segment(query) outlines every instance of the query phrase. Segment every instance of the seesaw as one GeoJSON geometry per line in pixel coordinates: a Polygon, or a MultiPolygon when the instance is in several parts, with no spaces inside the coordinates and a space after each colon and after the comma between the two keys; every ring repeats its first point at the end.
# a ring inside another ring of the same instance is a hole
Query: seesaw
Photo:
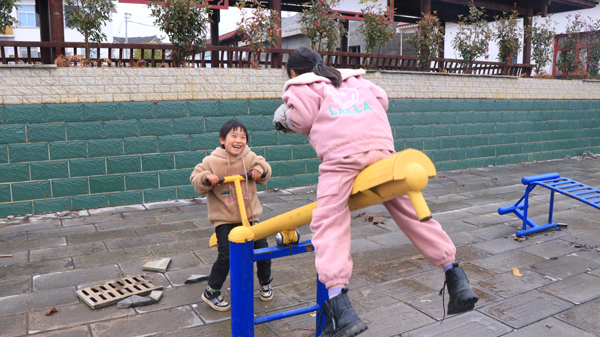
{"type": "MultiPolygon", "coordinates": [[[[431,217],[431,213],[420,191],[426,187],[429,178],[436,176],[436,170],[430,159],[422,152],[412,149],[406,149],[369,166],[359,173],[355,179],[352,192],[348,202],[351,211],[357,210],[384,202],[406,194],[407,193],[420,221],[428,221],[431,217]]],[[[234,183],[235,187],[243,225],[251,229],[254,235],[254,240],[265,238],[277,234],[278,243],[287,244],[298,242],[299,238],[296,229],[310,223],[312,218],[312,211],[317,208],[317,201],[287,212],[272,218],[250,226],[248,222],[241,191],[240,181],[246,180],[241,175],[222,178],[222,183],[234,183]]],[[[209,246],[216,246],[218,242],[214,233],[210,238],[209,246]]]]}
{"type": "MultiPolygon", "coordinates": [[[[243,225],[235,228],[229,233],[230,255],[231,321],[232,337],[254,336],[254,326],[260,324],[297,315],[316,311],[316,336],[320,336],[325,319],[319,320],[323,304],[328,298],[326,286],[317,279],[316,304],[292,310],[255,318],[254,309],[254,281],[253,262],[314,251],[310,241],[299,242],[299,235],[296,229],[311,222],[313,210],[317,208],[317,201],[251,226],[248,222],[240,184],[245,178],[238,175],[223,178],[222,183],[234,183],[243,225]],[[253,245],[254,240],[268,237],[277,234],[277,246],[254,250],[253,245]]],[[[429,178],[436,176],[436,170],[430,159],[422,152],[412,149],[407,149],[367,167],[357,175],[348,202],[350,210],[356,210],[384,202],[407,194],[421,222],[431,219],[431,213],[421,192],[426,187],[429,178]]],[[[210,239],[210,246],[217,245],[216,235],[210,239]]]]}

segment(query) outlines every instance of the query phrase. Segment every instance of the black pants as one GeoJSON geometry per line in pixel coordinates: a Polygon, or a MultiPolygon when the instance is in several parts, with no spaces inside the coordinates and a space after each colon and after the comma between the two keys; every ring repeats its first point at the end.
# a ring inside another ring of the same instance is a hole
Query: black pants
{"type": "MultiPolygon", "coordinates": [[[[233,224],[224,224],[217,226],[215,230],[218,244],[218,257],[212,268],[208,283],[211,288],[220,290],[222,287],[228,275],[230,267],[230,262],[229,257],[230,253],[228,236],[231,230],[236,227],[243,225],[240,223],[235,223],[233,224]]],[[[270,282],[271,270],[271,260],[257,261],[257,276],[261,284],[266,284],[270,282]]],[[[254,249],[267,248],[268,244],[266,238],[254,241],[254,249]]]]}

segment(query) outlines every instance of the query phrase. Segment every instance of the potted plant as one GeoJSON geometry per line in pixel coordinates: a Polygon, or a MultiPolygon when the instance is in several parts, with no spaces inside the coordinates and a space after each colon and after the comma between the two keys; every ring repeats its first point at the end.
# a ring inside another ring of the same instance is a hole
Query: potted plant
{"type": "Polygon", "coordinates": [[[337,6],[341,0],[312,0],[303,4],[305,8],[299,15],[299,21],[305,31],[305,36],[311,40],[311,48],[319,52],[334,52],[340,40],[340,38],[347,35],[347,31],[344,27],[341,13],[334,12],[331,8],[337,6]]]}
{"type": "Polygon", "coordinates": [[[186,52],[205,48],[207,38],[209,31],[209,23],[211,22],[209,17],[212,13],[206,0],[150,0],[148,6],[151,10],[151,16],[155,17],[155,22],[167,36],[173,45],[174,49],[172,54],[173,66],[180,66],[185,65],[186,56],[186,52]]]}
{"type": "Polygon", "coordinates": [[[498,57],[499,61],[502,65],[502,74],[506,75],[510,75],[510,69],[515,62],[521,47],[520,37],[522,33],[518,25],[518,12],[514,10],[510,13],[504,12],[502,17],[496,15],[494,18],[496,22],[494,36],[498,43],[499,48],[498,57]]]}
{"type": "Polygon", "coordinates": [[[276,21],[279,15],[276,11],[264,7],[259,0],[252,0],[251,5],[253,8],[250,18],[248,11],[247,3],[239,2],[235,5],[240,9],[242,16],[241,21],[237,23],[237,30],[242,42],[246,43],[251,51],[249,59],[253,68],[260,68],[260,53],[265,51],[268,45],[274,45],[281,30],[276,21]]]}
{"type": "Polygon", "coordinates": [[[415,35],[408,39],[409,43],[414,47],[417,53],[418,62],[420,71],[430,71],[430,60],[437,57],[443,49],[444,37],[444,30],[437,16],[435,11],[431,14],[423,14],[422,18],[418,21],[415,35]]]}
{"type": "Polygon", "coordinates": [[[492,37],[492,32],[487,21],[485,19],[485,10],[476,8],[472,2],[469,6],[469,16],[458,15],[459,23],[458,31],[451,43],[454,49],[458,51],[462,59],[462,63],[464,67],[464,72],[470,74],[472,70],[472,65],[474,60],[480,57],[488,58],[488,50],[489,42],[492,37]]]}
{"type": "MultiPolygon", "coordinates": [[[[393,17],[393,9],[389,7],[383,8],[380,6],[369,5],[361,10],[363,16],[363,20],[358,30],[365,37],[366,49],[366,54],[373,53],[377,47],[377,55],[379,55],[382,47],[386,44],[396,35],[395,31],[390,30],[388,26],[394,21],[389,19],[393,17]]],[[[365,58],[364,64],[366,65],[367,58],[365,58]]]]}
{"type": "MultiPolygon", "coordinates": [[[[115,10],[115,6],[112,0],[65,0],[65,18],[66,26],[76,30],[84,36],[85,52],[85,59],[84,64],[91,65],[90,56],[90,40],[99,44],[108,37],[102,32],[102,27],[111,21],[111,15],[115,10]]],[[[100,59],[100,54],[95,56],[100,59]]]]}
{"type": "Polygon", "coordinates": [[[545,20],[541,21],[534,20],[533,25],[525,28],[525,34],[528,34],[530,38],[532,46],[532,51],[531,58],[535,65],[534,71],[535,71],[537,77],[542,77],[546,76],[544,69],[551,61],[552,46],[553,46],[556,33],[555,29],[556,23],[552,21],[550,17],[546,17],[545,20]]]}
{"type": "Polygon", "coordinates": [[[580,34],[584,29],[584,23],[581,19],[581,16],[578,14],[574,16],[570,15],[566,17],[568,21],[565,34],[556,38],[560,50],[556,58],[556,65],[564,75],[566,79],[570,79],[572,74],[580,72],[583,68],[579,58],[580,38],[580,34]]]}

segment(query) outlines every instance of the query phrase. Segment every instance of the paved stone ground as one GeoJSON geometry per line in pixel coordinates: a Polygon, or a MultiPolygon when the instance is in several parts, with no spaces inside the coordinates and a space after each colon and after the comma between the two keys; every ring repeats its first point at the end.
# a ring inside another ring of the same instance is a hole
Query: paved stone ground
{"type": "MultiPolygon", "coordinates": [[[[350,286],[353,304],[370,329],[362,336],[578,336],[600,336],[600,250],[599,210],[557,194],[554,220],[568,224],[568,229],[537,234],[522,242],[515,241],[512,236],[520,224],[513,215],[497,215],[497,207],[512,204],[525,192],[520,177],[553,171],[595,187],[600,186],[600,160],[565,159],[553,161],[439,173],[438,177],[431,180],[424,194],[432,211],[458,247],[457,260],[461,262],[480,298],[475,311],[447,318],[442,324],[442,302],[438,292],[443,283],[443,273],[424,260],[391,220],[382,205],[353,213],[352,227],[354,271],[350,286]],[[512,267],[518,268],[524,277],[513,276],[512,267]],[[375,216],[372,223],[364,219],[365,215],[375,216]]],[[[182,200],[169,202],[82,211],[65,217],[45,216],[0,220],[0,253],[13,256],[0,258],[0,337],[34,334],[39,337],[120,336],[226,336],[230,334],[230,313],[213,312],[200,298],[206,283],[182,285],[191,274],[208,274],[217,251],[208,247],[208,239],[214,230],[208,223],[205,200],[182,200]],[[75,296],[75,289],[113,279],[146,273],[155,283],[165,286],[164,296],[157,305],[117,310],[116,305],[92,311],[75,296]],[[173,259],[166,273],[142,272],[142,264],[160,257],[169,257],[173,259]],[[44,314],[53,307],[59,311],[49,316],[44,314]]],[[[273,261],[275,300],[266,304],[259,301],[255,292],[255,306],[258,316],[308,305],[315,300],[314,254],[304,254],[273,261]]],[[[314,200],[316,189],[311,187],[261,193],[265,219],[314,200]]],[[[314,313],[256,326],[256,336],[314,336],[314,313]]],[[[531,217],[540,224],[547,219],[549,191],[538,187],[532,197],[531,217]]],[[[304,238],[311,238],[307,227],[301,229],[304,238]]]]}

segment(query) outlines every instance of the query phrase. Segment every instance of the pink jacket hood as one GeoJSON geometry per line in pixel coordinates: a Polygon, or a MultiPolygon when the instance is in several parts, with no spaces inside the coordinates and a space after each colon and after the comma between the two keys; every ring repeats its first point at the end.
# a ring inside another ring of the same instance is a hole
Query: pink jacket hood
{"type": "Polygon", "coordinates": [[[394,150],[392,131],[387,118],[388,98],[384,90],[362,77],[365,71],[361,69],[340,69],[342,76],[342,81],[339,88],[335,88],[329,79],[312,73],[305,73],[287,81],[283,88],[283,102],[290,107],[288,118],[293,130],[308,136],[309,141],[322,161],[344,157],[354,154],[374,150],[394,150]]]}

